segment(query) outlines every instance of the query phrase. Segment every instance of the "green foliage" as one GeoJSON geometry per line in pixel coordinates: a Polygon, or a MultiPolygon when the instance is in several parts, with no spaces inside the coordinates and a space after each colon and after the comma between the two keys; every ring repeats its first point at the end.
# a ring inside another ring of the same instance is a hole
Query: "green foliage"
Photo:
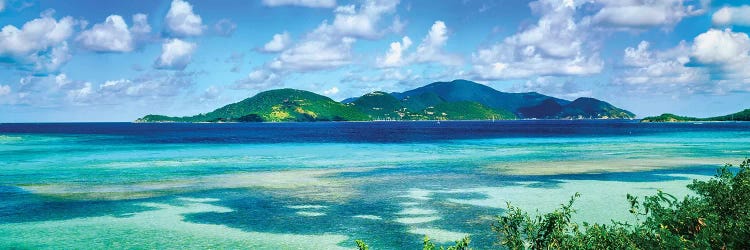
{"type": "Polygon", "coordinates": [[[424,110],[429,107],[437,105],[447,101],[434,92],[425,92],[418,95],[410,96],[405,96],[402,100],[404,106],[411,110],[419,111],[424,110]]]}
{"type": "Polygon", "coordinates": [[[711,249],[750,249],[750,160],[745,159],[739,166],[737,173],[732,172],[729,165],[719,169],[715,178],[707,181],[695,181],[687,187],[696,193],[697,197],[687,197],[680,201],[674,197],[660,192],[656,196],[645,197],[643,202],[639,204],[636,198],[632,198],[637,215],[647,217],[636,229],[643,237],[643,248],[654,247],[669,247],[711,249]]]}
{"type": "Polygon", "coordinates": [[[454,102],[446,102],[434,93],[427,92],[415,97],[409,97],[399,100],[387,93],[381,92],[375,92],[364,95],[353,102],[350,105],[367,114],[373,119],[414,120],[464,120],[515,119],[516,115],[509,111],[492,109],[477,102],[464,101],[454,102]]]}
{"type": "MultiPolygon", "coordinates": [[[[632,224],[617,222],[610,224],[591,224],[584,222],[580,225],[572,221],[574,201],[580,196],[577,192],[567,203],[549,213],[532,216],[523,210],[508,203],[507,210],[491,227],[498,237],[500,246],[511,249],[750,249],[750,159],[744,159],[736,169],[730,164],[718,169],[716,176],[708,181],[695,181],[687,186],[697,196],[687,196],[681,200],[674,196],[658,190],[655,195],[643,197],[642,203],[636,196],[626,195],[631,207],[629,212],[635,216],[636,223],[632,224]]],[[[436,246],[426,235],[423,241],[423,250],[468,250],[470,241],[469,235],[455,243],[452,247],[436,246]]],[[[363,241],[357,239],[356,243],[360,250],[369,248],[363,241]]]]}
{"type": "Polygon", "coordinates": [[[602,101],[591,98],[580,98],[572,102],[532,92],[528,93],[507,93],[498,91],[486,85],[464,80],[457,80],[450,82],[437,82],[412,90],[401,93],[372,92],[345,104],[334,101],[330,98],[307,91],[292,89],[280,89],[266,91],[236,103],[230,104],[205,114],[181,117],[172,117],[160,115],[146,115],[135,122],[261,122],[324,121],[367,121],[377,119],[406,120],[464,120],[517,119],[516,112],[526,118],[632,118],[633,114],[602,101]]]}
{"type": "Polygon", "coordinates": [[[355,240],[355,242],[357,246],[358,250],[369,250],[369,247],[364,241],[360,240],[355,240]]]}
{"type": "Polygon", "coordinates": [[[681,116],[676,115],[667,113],[657,116],[650,117],[646,117],[641,120],[643,122],[675,122],[698,121],[750,121],[750,109],[745,109],[745,110],[735,113],[727,115],[705,118],[700,118],[681,116]]]}
{"type": "Polygon", "coordinates": [[[241,122],[262,122],[263,120],[264,119],[260,116],[256,114],[250,114],[243,116],[236,119],[236,121],[241,122]]]}
{"type": "MultiPolygon", "coordinates": [[[[521,107],[534,106],[552,97],[533,92],[529,93],[507,93],[496,90],[486,85],[466,80],[456,80],[449,82],[437,82],[415,89],[400,93],[396,93],[396,98],[412,98],[415,104],[424,103],[419,109],[423,109],[427,107],[436,105],[438,103],[434,103],[435,97],[448,102],[471,101],[480,103],[488,107],[499,110],[507,110],[515,112],[521,107]]],[[[567,103],[567,101],[556,99],[567,103]]]]}
{"type": "Polygon", "coordinates": [[[631,118],[636,117],[630,112],[616,107],[608,103],[592,98],[580,98],[572,102],[540,94],[535,92],[523,93],[509,93],[498,91],[488,86],[474,82],[463,80],[456,80],[449,82],[437,82],[412,90],[401,93],[393,93],[399,98],[407,99],[407,107],[413,110],[418,110],[437,105],[436,98],[445,102],[475,102],[498,111],[508,111],[513,112],[525,118],[545,118],[556,119],[569,117],[574,118],[631,118]]]}
{"type": "Polygon", "coordinates": [[[144,122],[172,121],[177,122],[215,122],[219,121],[230,122],[247,122],[268,121],[272,122],[293,121],[351,121],[370,120],[366,115],[349,106],[337,102],[327,97],[303,90],[287,89],[279,89],[262,92],[252,97],[236,103],[227,105],[209,113],[188,117],[173,117],[150,115],[138,120],[144,122]]]}
{"type": "Polygon", "coordinates": [[[533,217],[519,208],[508,205],[508,210],[491,228],[498,234],[501,245],[511,249],[750,249],[750,160],[745,159],[740,165],[737,173],[731,172],[731,164],[719,169],[715,178],[708,181],[695,181],[687,187],[698,195],[688,196],[681,200],[669,194],[659,191],[654,196],[646,196],[641,203],[638,198],[628,194],[627,198],[631,205],[630,213],[636,216],[637,222],[633,225],[617,222],[610,225],[604,225],[583,223],[582,229],[578,224],[571,222],[571,217],[574,212],[572,206],[578,194],[574,195],[568,203],[550,213],[533,217]]]}
{"type": "Polygon", "coordinates": [[[426,115],[433,120],[445,119],[446,120],[483,120],[496,119],[500,120],[511,119],[516,119],[516,115],[508,111],[492,109],[476,102],[463,101],[459,102],[444,102],[434,106],[432,109],[429,108],[424,111],[432,113],[426,115]]]}
{"type": "Polygon", "coordinates": [[[735,113],[723,116],[713,117],[705,119],[705,120],[716,121],[750,121],[750,109],[745,109],[745,110],[735,113]]]}
{"type": "Polygon", "coordinates": [[[543,215],[537,215],[533,217],[519,208],[509,205],[506,214],[498,218],[498,222],[492,225],[492,230],[497,233],[500,239],[500,244],[512,249],[561,249],[574,248],[583,246],[584,240],[579,238],[582,233],[579,226],[570,219],[575,212],[572,208],[575,198],[580,196],[577,192],[567,204],[563,204],[560,208],[543,215]]]}
{"type": "MultiPolygon", "coordinates": [[[[471,240],[469,236],[466,236],[460,240],[457,240],[453,246],[437,246],[431,241],[426,234],[423,240],[423,250],[472,250],[469,246],[471,240]]],[[[365,242],[361,240],[355,240],[355,244],[356,244],[359,250],[368,250],[369,246],[365,242]]]]}
{"type": "Polygon", "coordinates": [[[441,246],[437,247],[429,238],[429,237],[425,235],[423,242],[423,250],[439,250],[437,249],[444,250],[471,250],[471,248],[469,248],[470,241],[470,237],[466,236],[460,240],[456,241],[454,245],[453,246],[449,246],[446,248],[445,246],[441,246]]]}
{"type": "Polygon", "coordinates": [[[361,112],[366,114],[373,119],[399,119],[401,118],[398,113],[403,110],[404,107],[400,101],[388,93],[377,91],[362,96],[349,104],[361,112]]]}
{"type": "Polygon", "coordinates": [[[697,121],[701,120],[699,118],[691,117],[680,116],[668,113],[663,114],[658,116],[646,117],[641,120],[643,122],[672,122],[691,121],[697,121]]]}
{"type": "Polygon", "coordinates": [[[632,118],[636,116],[629,111],[618,108],[606,102],[591,98],[582,97],[575,100],[569,104],[563,106],[562,112],[557,117],[563,117],[576,118],[580,117],[585,118],[616,118],[620,119],[627,118],[632,118]]]}

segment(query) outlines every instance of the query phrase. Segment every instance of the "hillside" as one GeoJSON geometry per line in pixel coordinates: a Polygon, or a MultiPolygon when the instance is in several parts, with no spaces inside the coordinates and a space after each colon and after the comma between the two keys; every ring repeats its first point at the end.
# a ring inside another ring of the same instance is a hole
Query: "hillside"
{"type": "Polygon", "coordinates": [[[268,90],[236,103],[230,104],[205,114],[182,117],[173,117],[161,115],[146,115],[135,122],[272,122],[295,121],[358,121],[381,120],[461,120],[520,119],[617,119],[634,118],[633,114],[603,101],[592,98],[580,98],[570,101],[540,94],[535,92],[521,93],[509,93],[498,91],[486,85],[464,80],[455,80],[450,82],[438,82],[400,93],[372,92],[357,98],[349,98],[341,102],[337,102],[327,97],[303,90],[287,89],[268,90]]]}
{"type": "Polygon", "coordinates": [[[461,101],[463,102],[445,102],[438,104],[433,107],[425,109],[425,112],[428,118],[432,120],[488,120],[493,119],[504,120],[517,118],[514,114],[508,111],[492,109],[476,102],[461,101]]]}
{"type": "Polygon", "coordinates": [[[436,93],[426,92],[414,97],[409,97],[399,100],[392,95],[384,92],[376,91],[365,95],[352,101],[349,105],[366,114],[373,120],[479,120],[502,119],[515,119],[516,117],[512,112],[490,108],[477,102],[464,101],[454,102],[448,102],[435,94],[436,93]]]}
{"type": "Polygon", "coordinates": [[[641,122],[679,122],[702,121],[750,121],[750,109],[746,109],[736,113],[720,116],[705,118],[701,118],[681,116],[676,115],[667,113],[658,116],[646,117],[641,120],[641,122]]]}
{"type": "Polygon", "coordinates": [[[681,116],[680,116],[673,114],[668,113],[664,113],[664,114],[657,116],[646,117],[642,119],[641,118],[641,122],[677,122],[694,121],[698,121],[701,119],[700,118],[681,116]]]}
{"type": "Polygon", "coordinates": [[[618,108],[606,102],[591,98],[581,97],[566,105],[564,105],[562,110],[557,117],[578,119],[582,118],[603,119],[611,118],[620,119],[632,118],[636,116],[629,111],[618,108]]]}
{"type": "Polygon", "coordinates": [[[449,102],[471,101],[480,103],[491,108],[506,110],[515,112],[522,107],[535,106],[550,98],[562,105],[570,102],[568,101],[540,94],[535,92],[521,93],[509,93],[498,91],[488,86],[474,82],[465,80],[455,80],[450,82],[437,82],[421,87],[401,93],[391,93],[396,97],[401,99],[420,96],[426,93],[431,93],[449,102]]]}
{"type": "Polygon", "coordinates": [[[630,119],[636,117],[633,113],[616,107],[608,103],[592,98],[579,98],[573,102],[533,92],[521,93],[510,93],[498,91],[488,86],[467,80],[455,80],[450,82],[438,82],[401,93],[391,93],[394,97],[402,99],[405,107],[411,110],[422,110],[428,107],[444,102],[475,102],[501,113],[514,113],[513,117],[524,118],[553,119],[630,119]]]}
{"type": "Polygon", "coordinates": [[[396,119],[400,118],[398,113],[402,111],[403,107],[402,102],[389,94],[377,91],[363,95],[363,96],[356,99],[348,104],[363,113],[367,115],[372,119],[378,120],[380,119],[384,120],[389,119],[396,119]]]}
{"type": "Polygon", "coordinates": [[[727,115],[708,118],[706,118],[710,121],[750,121],[750,109],[745,109],[745,110],[735,113],[727,115]]]}
{"type": "Polygon", "coordinates": [[[138,122],[241,122],[266,121],[276,122],[285,121],[344,121],[367,120],[367,116],[352,107],[339,103],[327,97],[303,90],[287,89],[277,89],[263,92],[239,102],[227,105],[209,113],[186,117],[170,117],[158,115],[148,115],[138,120],[138,122]]]}

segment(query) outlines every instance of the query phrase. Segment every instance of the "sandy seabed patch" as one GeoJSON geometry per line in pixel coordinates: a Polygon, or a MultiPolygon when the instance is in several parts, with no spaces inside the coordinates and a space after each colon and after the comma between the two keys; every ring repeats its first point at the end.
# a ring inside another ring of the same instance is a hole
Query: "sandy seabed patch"
{"type": "Polygon", "coordinates": [[[136,249],[346,249],[338,245],[348,240],[348,236],[335,234],[308,235],[298,234],[283,234],[245,231],[221,225],[203,224],[185,221],[185,215],[197,213],[225,213],[233,211],[228,208],[199,202],[200,199],[183,198],[184,205],[180,206],[158,203],[141,203],[142,206],[153,208],[153,210],[135,213],[124,217],[105,216],[80,218],[67,220],[32,222],[22,223],[0,224],[0,248],[63,249],[109,249],[113,248],[136,249]]]}
{"type": "Polygon", "coordinates": [[[435,214],[438,212],[435,210],[431,209],[427,209],[408,207],[410,208],[406,208],[395,214],[402,215],[430,215],[435,214]]]}
{"type": "Polygon", "coordinates": [[[442,229],[432,228],[420,228],[416,227],[412,228],[407,231],[412,234],[423,235],[421,236],[427,235],[432,241],[441,243],[452,242],[462,239],[464,237],[470,234],[459,232],[455,232],[442,229]]]}
{"type": "Polygon", "coordinates": [[[430,222],[435,221],[441,219],[441,217],[439,216],[416,216],[414,217],[404,217],[395,219],[396,222],[403,224],[418,224],[430,222]]]}
{"type": "Polygon", "coordinates": [[[375,215],[354,215],[353,218],[365,219],[370,220],[382,220],[382,217],[375,215]]]}
{"type": "Polygon", "coordinates": [[[250,172],[201,176],[186,179],[128,183],[102,184],[60,183],[46,184],[35,184],[23,185],[19,187],[36,194],[78,200],[120,200],[145,198],[215,189],[252,188],[271,190],[280,190],[282,194],[315,201],[341,201],[354,195],[356,190],[350,188],[353,180],[341,180],[330,176],[338,173],[369,171],[374,168],[344,168],[340,169],[294,170],[250,172]]]}
{"type": "Polygon", "coordinates": [[[611,158],[613,159],[589,160],[540,161],[493,163],[484,167],[484,173],[490,174],[531,175],[551,175],[574,174],[606,173],[611,172],[634,172],[694,166],[721,166],[728,162],[727,159],[719,158],[662,158],[646,159],[642,158],[632,159],[623,159],[611,158]]]}
{"type": "Polygon", "coordinates": [[[446,202],[483,207],[500,208],[506,208],[508,202],[527,211],[543,213],[549,212],[567,202],[571,196],[577,192],[581,194],[574,204],[574,208],[578,212],[573,216],[575,220],[602,223],[609,223],[613,220],[626,221],[634,219],[628,212],[629,204],[626,199],[626,194],[631,194],[636,196],[653,195],[659,190],[681,197],[691,193],[686,187],[693,179],[706,180],[710,176],[679,174],[665,175],[678,178],[673,180],[649,182],[638,182],[595,180],[558,180],[561,182],[551,187],[537,184],[541,182],[521,182],[505,186],[495,186],[442,190],[434,190],[414,189],[412,193],[419,193],[421,197],[430,197],[434,194],[448,193],[455,194],[482,194],[485,198],[469,198],[465,199],[455,198],[446,199],[446,202]]]}

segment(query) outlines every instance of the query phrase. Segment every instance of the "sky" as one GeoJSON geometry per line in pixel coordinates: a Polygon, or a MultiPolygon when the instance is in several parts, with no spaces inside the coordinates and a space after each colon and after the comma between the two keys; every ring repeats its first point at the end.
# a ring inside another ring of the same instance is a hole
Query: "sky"
{"type": "Polygon", "coordinates": [[[726,114],[750,108],[750,2],[709,0],[467,0],[445,1],[411,0],[169,0],[155,1],[87,0],[0,0],[0,122],[132,121],[149,113],[177,116],[201,114],[270,89],[291,88],[307,90],[339,100],[375,91],[400,92],[438,81],[465,79],[475,81],[505,92],[535,92],[571,100],[581,97],[594,97],[631,111],[641,117],[667,112],[700,117],[726,114]]]}

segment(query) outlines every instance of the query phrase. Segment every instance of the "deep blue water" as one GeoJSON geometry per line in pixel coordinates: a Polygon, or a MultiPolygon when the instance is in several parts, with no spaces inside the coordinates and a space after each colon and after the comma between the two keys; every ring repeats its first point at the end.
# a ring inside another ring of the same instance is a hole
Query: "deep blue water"
{"type": "Polygon", "coordinates": [[[17,133],[75,135],[97,135],[124,136],[126,140],[140,141],[146,143],[270,143],[293,142],[391,143],[424,142],[444,140],[522,137],[567,137],[632,136],[674,132],[728,131],[750,131],[750,123],[744,122],[672,123],[641,123],[636,120],[520,120],[516,121],[444,121],[439,123],[434,121],[400,122],[324,122],[300,123],[113,123],[0,123],[0,134],[17,133]]]}

